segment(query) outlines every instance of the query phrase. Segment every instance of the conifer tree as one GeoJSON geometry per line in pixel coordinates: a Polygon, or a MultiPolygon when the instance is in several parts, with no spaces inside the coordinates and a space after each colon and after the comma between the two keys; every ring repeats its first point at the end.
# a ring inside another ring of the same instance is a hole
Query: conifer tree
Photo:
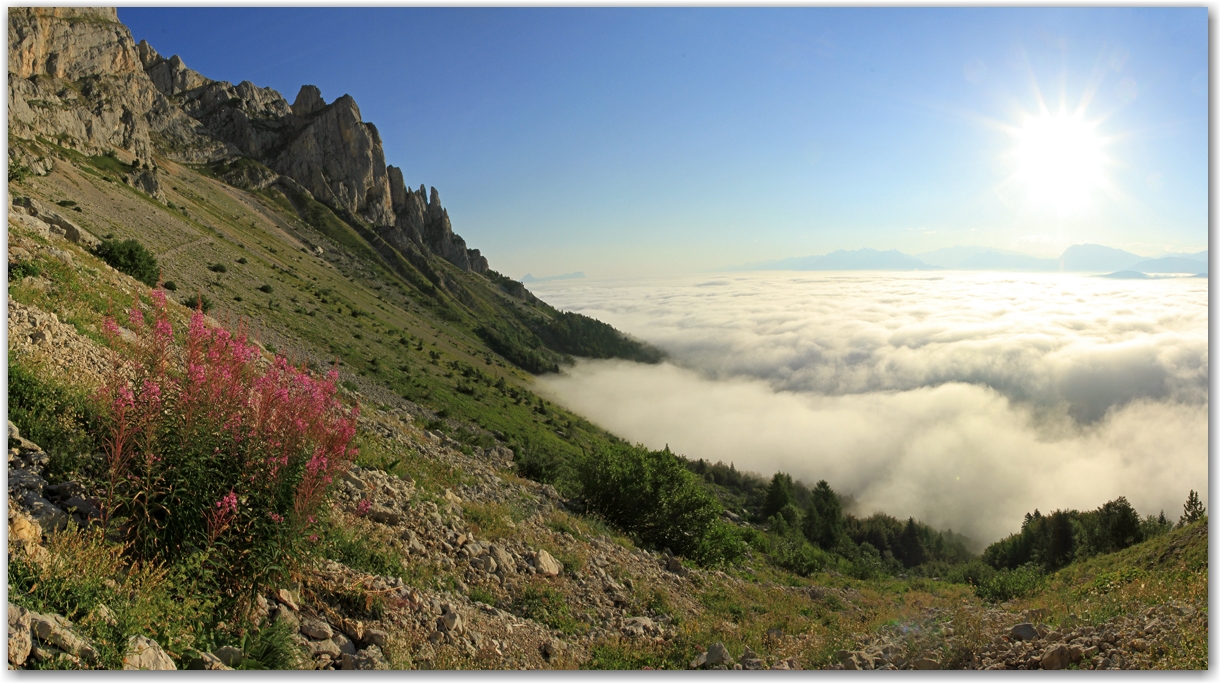
{"type": "Polygon", "coordinates": [[[844,533],[844,524],[841,503],[837,495],[825,480],[820,480],[811,493],[809,503],[806,509],[804,532],[808,540],[826,550],[833,550],[844,533]]]}
{"type": "Polygon", "coordinates": [[[782,472],[777,472],[768,487],[762,513],[763,520],[768,519],[772,516],[777,514],[792,502],[793,480],[790,475],[782,472]]]}
{"type": "Polygon", "coordinates": [[[1206,510],[1202,505],[1197,494],[1194,490],[1190,490],[1187,501],[1184,505],[1184,512],[1179,522],[1179,526],[1184,526],[1199,520],[1206,514],[1206,510]]]}

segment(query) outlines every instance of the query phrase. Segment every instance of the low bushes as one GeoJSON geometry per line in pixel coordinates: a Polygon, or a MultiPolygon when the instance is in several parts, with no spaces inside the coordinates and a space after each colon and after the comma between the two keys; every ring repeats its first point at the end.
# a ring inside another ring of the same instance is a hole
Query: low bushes
{"type": "Polygon", "coordinates": [[[1013,568],[995,569],[979,559],[953,567],[944,578],[952,582],[970,585],[977,596],[990,602],[997,603],[1029,595],[1042,586],[1045,575],[1040,567],[1032,563],[1013,568]]]}
{"type": "Polygon", "coordinates": [[[102,241],[95,250],[96,255],[117,270],[130,276],[149,286],[155,286],[159,278],[160,272],[155,257],[149,252],[137,241],[133,239],[122,241],[108,239],[102,241]]]}
{"type": "Polygon", "coordinates": [[[87,455],[95,451],[96,443],[94,435],[98,420],[97,410],[86,393],[42,376],[35,367],[22,360],[10,359],[8,392],[9,404],[8,419],[15,424],[23,436],[40,445],[50,457],[44,473],[51,481],[57,481],[75,473],[87,463],[87,455]]]}
{"type": "Polygon", "coordinates": [[[623,444],[597,448],[580,464],[579,472],[584,498],[590,509],[637,539],[642,545],[658,549],[665,548],[704,564],[715,564],[736,559],[742,553],[743,545],[736,530],[719,519],[722,509],[718,501],[670,450],[655,451],[623,444]]]}

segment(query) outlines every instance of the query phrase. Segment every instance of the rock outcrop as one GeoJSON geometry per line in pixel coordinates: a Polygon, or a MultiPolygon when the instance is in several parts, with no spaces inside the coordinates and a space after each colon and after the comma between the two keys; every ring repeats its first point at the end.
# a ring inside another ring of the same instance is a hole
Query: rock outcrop
{"type": "Polygon", "coordinates": [[[123,670],[176,670],[176,666],[173,661],[157,642],[143,635],[134,635],[129,638],[123,662],[123,670]]]}
{"type": "MultiPolygon", "coordinates": [[[[127,27],[118,22],[115,8],[14,7],[9,12],[9,135],[30,140],[40,136],[93,156],[115,149],[126,151],[142,166],[151,166],[154,149],[150,134],[155,130],[168,138],[192,142],[184,147],[212,148],[212,154],[218,151],[214,142],[191,135],[197,126],[177,108],[170,106],[145,73],[139,52],[127,27]]],[[[9,157],[20,160],[20,144],[11,147],[9,157]]]]}
{"type": "MultiPolygon", "coordinates": [[[[54,162],[36,145],[20,144],[40,138],[93,156],[121,149],[134,170],[122,180],[163,202],[153,156],[154,152],[185,163],[210,163],[246,157],[292,180],[342,217],[363,220],[399,250],[421,249],[441,257],[463,270],[487,271],[487,260],[455,233],[434,187],[429,194],[405,188],[400,171],[386,165],[380,136],[374,124],[363,121],[355,100],[347,94],[328,104],[316,86],[304,85],[291,105],[279,92],[244,81],[238,84],[213,80],[187,67],[179,56],[164,57],[144,40],[137,45],[113,8],[12,8],[9,14],[9,130],[19,143],[10,145],[10,165],[21,172],[48,173],[54,162]]],[[[240,188],[261,189],[275,180],[241,173],[233,176],[240,188]]]]}
{"type": "Polygon", "coordinates": [[[311,191],[315,198],[333,208],[342,209],[360,216],[374,225],[391,225],[394,221],[390,198],[390,190],[381,139],[375,127],[362,121],[359,109],[352,97],[345,95],[325,106],[315,86],[303,86],[292,108],[291,137],[284,149],[269,165],[279,172],[292,178],[311,191]]]}

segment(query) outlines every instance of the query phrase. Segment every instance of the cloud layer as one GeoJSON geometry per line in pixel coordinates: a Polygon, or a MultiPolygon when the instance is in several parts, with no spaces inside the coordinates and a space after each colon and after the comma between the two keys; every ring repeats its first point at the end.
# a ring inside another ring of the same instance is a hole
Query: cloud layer
{"type": "Polygon", "coordinates": [[[1176,515],[1188,489],[1207,490],[1207,295],[1206,280],[1118,281],[1069,275],[953,274],[799,274],[617,282],[582,282],[536,288],[538,294],[555,305],[593,315],[671,352],[671,362],[657,367],[615,362],[586,362],[567,373],[540,380],[553,397],[626,438],[767,473],[782,469],[810,482],[824,477],[840,490],[855,494],[863,509],[919,518],[991,541],[1016,529],[1028,509],[1089,508],[1122,494],[1142,511],[1176,515]]]}

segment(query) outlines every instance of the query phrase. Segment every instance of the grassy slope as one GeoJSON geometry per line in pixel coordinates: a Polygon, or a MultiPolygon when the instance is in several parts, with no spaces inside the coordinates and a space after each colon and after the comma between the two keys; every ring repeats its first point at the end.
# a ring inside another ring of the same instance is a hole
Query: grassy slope
{"type": "MultiPolygon", "coordinates": [[[[1098,624],[1119,615],[1143,612],[1148,607],[1172,601],[1182,601],[1206,611],[1208,602],[1208,527],[1206,519],[1113,554],[1098,556],[1069,566],[1048,577],[1044,587],[1036,593],[1015,603],[1017,609],[1046,609],[1048,623],[1063,623],[1073,613],[1085,624],[1098,624]]],[[[1181,643],[1164,654],[1162,668],[1207,668],[1208,633],[1205,627],[1182,634],[1181,643]]]]}
{"type": "MultiPolygon", "coordinates": [[[[163,190],[172,209],[121,183],[110,159],[101,164],[62,148],[53,148],[62,161],[51,176],[29,179],[12,187],[14,195],[30,195],[52,202],[72,200],[83,210],[67,214],[97,235],[138,239],[158,256],[164,280],[176,282],[178,299],[200,291],[214,303],[213,317],[245,322],[261,342],[291,357],[325,367],[337,360],[343,378],[369,401],[384,405],[398,404],[400,396],[425,407],[432,427],[471,445],[492,446],[496,431],[519,452],[553,454],[566,458],[614,437],[574,414],[541,401],[531,390],[532,377],[489,349],[474,329],[491,319],[529,335],[521,321],[554,314],[548,305],[515,300],[484,276],[463,272],[438,258],[428,256],[423,274],[404,259],[392,264],[374,251],[356,230],[315,201],[298,207],[275,188],[252,194],[229,186],[200,171],[162,160],[163,190]],[[443,284],[429,292],[430,275],[443,284]],[[224,274],[209,269],[214,263],[225,266],[224,274]],[[323,247],[323,257],[312,254],[313,245],[323,247]]],[[[73,316],[93,325],[111,304],[93,295],[73,316]]],[[[45,298],[17,287],[12,295],[21,302],[45,298]]],[[[120,311],[129,303],[122,297],[112,303],[120,311]]],[[[63,303],[44,301],[49,311],[63,303]]],[[[557,361],[562,355],[542,350],[557,361]]]]}

